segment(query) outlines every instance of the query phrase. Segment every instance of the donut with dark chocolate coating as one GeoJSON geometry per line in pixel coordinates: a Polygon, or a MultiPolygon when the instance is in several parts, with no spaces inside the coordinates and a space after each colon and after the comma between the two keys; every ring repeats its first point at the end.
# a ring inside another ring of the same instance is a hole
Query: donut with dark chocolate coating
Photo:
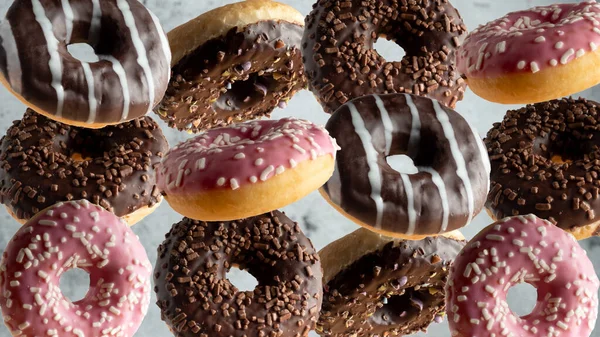
{"type": "Polygon", "coordinates": [[[583,99],[565,98],[529,105],[520,109],[508,111],[501,123],[496,123],[488,133],[485,141],[492,165],[491,177],[492,185],[485,205],[494,219],[501,219],[508,216],[532,214],[549,221],[573,235],[579,240],[600,235],[600,180],[598,176],[600,169],[600,103],[583,99]]]}
{"type": "Polygon", "coordinates": [[[300,227],[281,212],[275,211],[258,216],[227,222],[202,222],[186,218],[174,225],[159,248],[154,277],[157,303],[161,310],[161,316],[176,337],[219,336],[269,336],[292,337],[308,336],[309,331],[314,328],[322,302],[322,275],[320,259],[310,240],[301,232],[300,227]],[[225,276],[232,266],[247,271],[257,279],[258,284],[253,291],[239,291],[225,276]]]}
{"type": "Polygon", "coordinates": [[[411,1],[383,0],[318,0],[306,20],[306,27],[302,43],[303,60],[309,87],[327,113],[332,113],[344,103],[358,97],[371,94],[406,93],[430,97],[451,108],[463,97],[466,84],[455,68],[456,48],[462,43],[467,31],[460,15],[448,0],[415,0],[411,1]],[[406,53],[400,62],[388,62],[372,47],[379,38],[385,38],[398,44],[406,53]]]}
{"type": "Polygon", "coordinates": [[[137,0],[93,0],[87,1],[65,0],[16,0],[9,9],[5,19],[0,26],[0,82],[28,106],[39,113],[62,123],[90,128],[99,128],[132,120],[146,114],[160,101],[168,85],[171,54],[166,36],[156,16],[137,0]],[[84,62],[69,54],[67,46],[76,43],[88,43],[100,58],[98,62],[84,62]]]}
{"type": "Polygon", "coordinates": [[[489,187],[490,164],[483,142],[477,133],[464,118],[455,111],[429,98],[407,94],[368,95],[352,100],[336,111],[328,121],[326,128],[342,149],[336,155],[336,167],[332,177],[321,189],[322,195],[340,212],[358,224],[388,236],[412,239],[419,239],[452,231],[467,225],[483,207],[489,187]],[[386,158],[395,155],[406,155],[412,159],[417,169],[414,173],[396,171],[387,163],[386,158]]]}
{"type": "Polygon", "coordinates": [[[98,129],[81,128],[60,123],[28,109],[22,119],[14,122],[0,142],[0,200],[17,221],[23,223],[40,211],[58,202],[85,199],[112,212],[132,225],[156,209],[163,199],[156,185],[154,168],[168,149],[168,144],[157,123],[147,116],[117,125],[98,129]]]}
{"type": "Polygon", "coordinates": [[[230,4],[205,13],[169,32],[168,36],[174,56],[172,67],[172,78],[165,96],[161,103],[156,107],[155,112],[172,127],[190,132],[196,132],[237,122],[266,117],[277,107],[284,108],[291,97],[306,86],[300,48],[303,29],[303,16],[292,7],[269,0],[253,0],[230,4]]]}
{"type": "Polygon", "coordinates": [[[393,239],[362,228],[330,244],[319,252],[324,270],[324,300],[316,330],[322,337],[363,337],[408,335],[420,331],[424,331],[433,322],[441,322],[445,312],[445,287],[451,264],[466,242],[459,232],[454,232],[447,236],[430,237],[417,241],[393,239]]]}

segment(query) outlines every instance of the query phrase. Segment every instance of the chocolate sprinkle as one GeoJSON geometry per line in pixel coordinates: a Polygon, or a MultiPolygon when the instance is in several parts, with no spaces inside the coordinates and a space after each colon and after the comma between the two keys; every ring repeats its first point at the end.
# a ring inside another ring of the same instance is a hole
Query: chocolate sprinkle
{"type": "Polygon", "coordinates": [[[600,189],[600,142],[598,138],[600,130],[600,104],[582,99],[563,98],[563,99],[529,105],[521,109],[508,111],[501,123],[496,123],[488,133],[485,142],[492,162],[491,190],[488,196],[486,206],[496,218],[500,219],[506,216],[532,214],[547,220],[568,231],[573,231],[597,221],[595,213],[600,210],[600,201],[597,196],[600,189]]]}
{"type": "Polygon", "coordinates": [[[162,318],[169,326],[176,337],[193,336],[252,336],[295,337],[306,336],[315,325],[322,300],[322,276],[320,259],[309,239],[305,237],[297,224],[278,210],[255,217],[227,222],[202,222],[186,218],[174,225],[159,248],[155,272],[157,303],[162,312],[162,318]],[[254,275],[260,284],[252,291],[239,291],[225,276],[231,267],[237,267],[254,275]]]}
{"type": "Polygon", "coordinates": [[[446,0],[351,0],[342,2],[335,0],[319,0],[306,20],[306,28],[302,42],[303,60],[310,88],[328,113],[332,113],[341,105],[354,98],[370,94],[405,93],[428,96],[450,107],[463,98],[466,83],[455,69],[455,50],[463,40],[467,30],[457,10],[446,0]],[[378,38],[385,38],[398,44],[407,52],[401,62],[388,62],[372,47],[378,38]]]}
{"type": "Polygon", "coordinates": [[[15,121],[0,142],[0,200],[17,218],[27,220],[40,211],[60,201],[75,199],[84,199],[101,206],[119,216],[125,216],[145,206],[152,207],[162,199],[155,185],[155,174],[154,169],[168,148],[168,144],[156,122],[149,117],[141,117],[132,121],[99,129],[89,129],[71,126],[53,121],[28,108],[22,120],[15,121]],[[140,193],[142,197],[136,198],[140,193]]]}
{"type": "Polygon", "coordinates": [[[269,116],[272,110],[281,103],[285,103],[299,90],[303,89],[306,85],[299,47],[303,26],[283,21],[261,21],[241,28],[233,28],[225,35],[209,40],[178,62],[172,69],[172,77],[167,91],[162,101],[154,111],[172,127],[191,132],[198,132],[206,129],[225,126],[237,122],[269,116]]]}

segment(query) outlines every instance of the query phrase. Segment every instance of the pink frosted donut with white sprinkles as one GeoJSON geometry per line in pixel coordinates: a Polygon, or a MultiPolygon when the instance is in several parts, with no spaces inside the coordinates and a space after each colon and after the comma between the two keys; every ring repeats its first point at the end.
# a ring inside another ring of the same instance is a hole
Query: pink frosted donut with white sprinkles
{"type": "Polygon", "coordinates": [[[581,3],[549,5],[511,13],[476,29],[469,34],[457,54],[457,69],[462,73],[473,92],[485,99],[495,102],[508,104],[517,103],[535,103],[567,96],[586,89],[600,83],[600,50],[600,5],[593,0],[581,3]]]}
{"type": "Polygon", "coordinates": [[[465,246],[451,267],[449,280],[446,287],[448,318],[453,337],[493,337],[508,336],[531,337],[588,337],[594,328],[598,311],[598,289],[600,283],[591,262],[573,236],[548,222],[531,215],[503,219],[487,227],[465,246]],[[507,290],[516,284],[526,282],[537,288],[538,300],[533,312],[528,315],[519,317],[510,310],[506,300],[507,290]]]}
{"type": "Polygon", "coordinates": [[[114,336],[130,337],[135,333],[146,314],[150,299],[150,278],[152,267],[139,240],[124,221],[100,207],[83,200],[57,204],[39,213],[17,232],[4,251],[0,268],[0,289],[3,296],[0,300],[4,321],[13,336],[71,336],[75,337],[114,336]],[[59,286],[60,275],[72,268],[79,268],[89,273],[91,286],[85,297],[73,303],[61,293],[59,286]]]}
{"type": "Polygon", "coordinates": [[[284,118],[279,120],[264,120],[236,124],[221,128],[212,129],[171,149],[165,156],[157,169],[157,185],[173,209],[186,217],[206,221],[229,221],[259,215],[293,203],[323,185],[331,176],[334,170],[335,156],[338,146],[325,129],[308,121],[292,118],[284,118]]]}

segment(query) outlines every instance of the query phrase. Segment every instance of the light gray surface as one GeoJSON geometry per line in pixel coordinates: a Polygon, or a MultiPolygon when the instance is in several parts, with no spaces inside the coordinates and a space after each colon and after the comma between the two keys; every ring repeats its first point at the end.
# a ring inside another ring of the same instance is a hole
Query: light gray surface
{"type": "MultiPolygon", "coordinates": [[[[356,226],[334,211],[316,192],[302,200],[285,208],[287,215],[300,223],[305,232],[312,240],[318,250],[330,242],[356,229],[356,226]]],[[[460,10],[469,29],[498,17],[509,11],[526,8],[530,6],[550,4],[548,0],[527,1],[519,0],[452,0],[453,4],[460,10]]],[[[167,31],[176,26],[207,10],[214,8],[229,2],[224,0],[144,0],[148,7],[155,12],[167,31]]],[[[171,225],[180,220],[181,216],[171,210],[165,201],[156,212],[134,227],[145,247],[152,262],[156,260],[156,249],[171,225]]],[[[494,122],[501,120],[505,111],[515,106],[505,106],[484,101],[468,91],[463,101],[458,104],[457,110],[461,113],[484,135],[494,122]]],[[[323,111],[309,92],[305,91],[298,94],[291,100],[287,109],[276,111],[274,118],[290,115],[311,120],[324,125],[328,117],[323,111]]],[[[24,106],[0,87],[0,134],[4,133],[12,120],[20,119],[24,111],[24,106]]],[[[149,312],[136,336],[147,337],[167,337],[171,335],[166,326],[160,319],[160,312],[154,304],[154,296],[149,312]]],[[[0,248],[4,247],[19,226],[5,211],[4,207],[0,207],[0,248]]],[[[465,236],[471,237],[490,222],[490,218],[483,213],[474,219],[473,223],[464,230],[465,236]]],[[[581,243],[588,250],[597,268],[600,268],[600,258],[594,257],[600,245],[600,239],[594,238],[581,243]]],[[[421,337],[428,336],[445,337],[450,336],[446,323],[431,325],[428,334],[417,334],[421,337]]],[[[190,136],[168,128],[165,124],[161,123],[171,146],[190,136]]],[[[294,6],[304,14],[308,14],[314,0],[279,0],[294,6]]],[[[81,279],[70,279],[66,288],[81,294],[88,288],[81,279]]],[[[600,100],[600,92],[595,88],[580,94],[586,98],[600,100]]],[[[0,13],[4,14],[10,4],[9,0],[0,0],[0,13]]],[[[513,297],[531,302],[535,299],[529,291],[528,299],[522,292],[513,297]]],[[[393,49],[386,50],[391,45],[387,44],[379,51],[386,57],[394,54],[393,49]]],[[[10,337],[5,327],[0,326],[0,337],[10,337]]],[[[593,335],[600,337],[600,332],[598,328],[593,335]]],[[[520,307],[522,303],[514,303],[520,307]]]]}

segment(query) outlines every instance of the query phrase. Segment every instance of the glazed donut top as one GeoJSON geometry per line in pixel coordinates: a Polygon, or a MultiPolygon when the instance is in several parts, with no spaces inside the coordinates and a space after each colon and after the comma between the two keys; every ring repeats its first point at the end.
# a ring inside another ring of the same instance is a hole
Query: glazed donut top
{"type": "Polygon", "coordinates": [[[235,124],[223,128],[211,129],[199,136],[182,143],[171,149],[161,162],[157,177],[158,186],[164,194],[177,193],[191,193],[215,189],[228,189],[235,190],[246,185],[264,182],[277,175],[294,168],[301,162],[327,155],[335,156],[337,145],[324,128],[307,121],[289,117],[278,120],[257,121],[235,124]]]}
{"type": "Polygon", "coordinates": [[[489,161],[483,143],[474,129],[456,112],[428,98],[406,94],[363,96],[347,103],[335,112],[325,126],[342,147],[336,158],[336,169],[332,177],[323,187],[332,202],[360,221],[379,230],[407,236],[419,235],[424,236],[447,232],[463,227],[482,209],[489,186],[489,161]],[[404,154],[409,156],[420,171],[414,174],[400,173],[387,164],[386,157],[404,154]]]}
{"type": "Polygon", "coordinates": [[[275,211],[258,216],[227,222],[202,222],[186,218],[174,225],[159,248],[154,277],[158,305],[161,309],[163,318],[177,337],[242,337],[249,336],[306,337],[315,324],[322,302],[322,272],[319,256],[310,241],[302,232],[299,226],[281,212],[275,211]],[[251,273],[259,282],[253,291],[240,291],[227,279],[226,273],[234,266],[251,273]]]}
{"type": "Polygon", "coordinates": [[[139,117],[147,113],[162,97],[169,79],[171,54],[167,39],[158,20],[141,2],[134,0],[94,0],[86,1],[64,0],[15,0],[0,27],[0,72],[15,94],[21,97],[35,110],[64,122],[76,121],[80,124],[114,124],[139,117]],[[73,57],[66,48],[68,44],[86,42],[93,47],[101,61],[91,63],[83,62],[73,57]]]}
{"type": "Polygon", "coordinates": [[[326,111],[331,113],[351,99],[370,94],[407,93],[431,97],[452,108],[462,98],[466,84],[455,68],[455,50],[462,42],[467,30],[458,12],[448,0],[351,0],[347,1],[329,0],[318,0],[307,18],[302,48],[304,65],[310,88],[317,96],[326,111]],[[372,46],[378,38],[386,38],[400,45],[406,53],[401,62],[387,62],[372,46]]]}
{"type": "Polygon", "coordinates": [[[469,77],[500,76],[510,73],[535,73],[539,71],[568,63],[590,52],[595,52],[600,44],[600,5],[593,0],[579,3],[567,4],[559,4],[537,7],[527,10],[510,13],[499,19],[493,21],[472,31],[467,37],[458,52],[457,63],[458,70],[469,77]]]}
{"type": "Polygon", "coordinates": [[[0,199],[19,219],[27,219],[56,202],[84,198],[120,216],[126,215],[145,206],[151,207],[161,200],[161,195],[155,184],[155,174],[154,167],[169,147],[159,127],[150,117],[141,117],[129,122],[96,130],[74,127],[56,122],[28,109],[22,120],[14,122],[0,142],[0,199]]]}
{"type": "MultiPolygon", "coordinates": [[[[548,220],[569,231],[597,222],[600,218],[600,214],[595,213],[600,210],[600,149],[598,137],[600,130],[600,104],[583,99],[575,100],[570,98],[529,105],[521,109],[508,111],[502,123],[497,123],[489,132],[485,140],[489,153],[492,166],[492,187],[488,197],[487,205],[497,218],[513,215],[527,214],[531,213],[548,220]]],[[[597,228],[595,235],[599,234],[597,228]]]]}

